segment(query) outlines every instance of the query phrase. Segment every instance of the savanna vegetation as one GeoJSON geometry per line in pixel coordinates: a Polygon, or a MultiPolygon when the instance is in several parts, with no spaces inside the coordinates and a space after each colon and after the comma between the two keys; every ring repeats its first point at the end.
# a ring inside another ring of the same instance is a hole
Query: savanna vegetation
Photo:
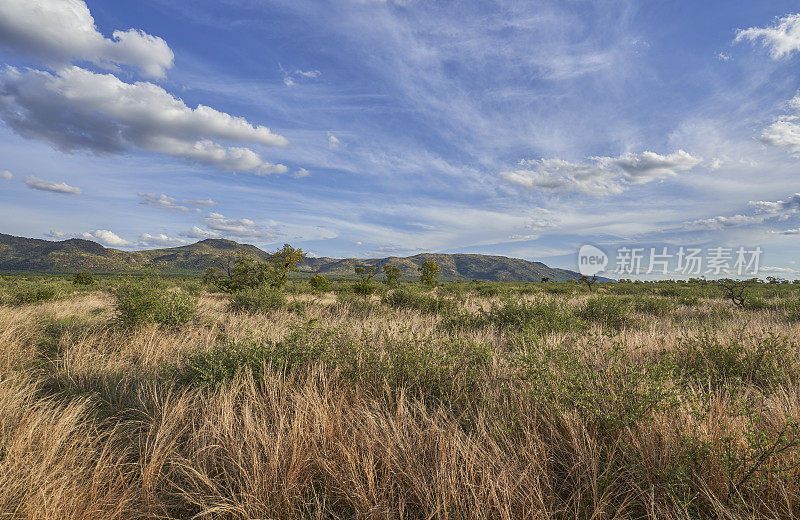
{"type": "Polygon", "coordinates": [[[286,246],[265,263],[239,254],[225,270],[209,271],[201,278],[71,276],[67,277],[0,276],[0,518],[26,519],[505,518],[639,518],[770,519],[800,517],[800,285],[785,283],[686,282],[624,283],[545,282],[533,283],[437,282],[437,265],[421,267],[419,282],[402,281],[393,269],[355,268],[355,280],[289,279],[303,252],[286,246]]]}

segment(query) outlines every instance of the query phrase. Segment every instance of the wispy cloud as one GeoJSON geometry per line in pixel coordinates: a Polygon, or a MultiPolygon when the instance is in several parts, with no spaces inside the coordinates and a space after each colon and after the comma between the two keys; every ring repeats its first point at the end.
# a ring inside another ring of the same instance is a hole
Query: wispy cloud
{"type": "Polygon", "coordinates": [[[738,30],[735,40],[737,42],[744,40],[759,41],[770,50],[770,54],[773,59],[779,59],[790,55],[794,52],[800,50],[800,14],[792,14],[775,20],[772,26],[766,27],[753,27],[743,30],[738,30]]]}
{"type": "Polygon", "coordinates": [[[30,188],[38,190],[61,194],[75,195],[79,195],[83,192],[80,188],[68,185],[64,182],[59,182],[41,179],[33,176],[27,176],[24,183],[30,188]]]}

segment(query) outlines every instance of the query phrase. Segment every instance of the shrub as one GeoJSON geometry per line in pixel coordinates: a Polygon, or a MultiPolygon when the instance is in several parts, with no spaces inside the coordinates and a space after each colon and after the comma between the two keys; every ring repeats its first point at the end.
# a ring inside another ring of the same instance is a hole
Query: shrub
{"type": "Polygon", "coordinates": [[[171,327],[176,327],[193,319],[196,312],[196,298],[179,289],[166,289],[161,281],[153,279],[142,279],[144,280],[127,281],[118,286],[114,292],[115,300],[115,308],[119,321],[127,326],[134,326],[145,323],[155,323],[171,327]]]}
{"type": "Polygon", "coordinates": [[[787,382],[798,379],[796,368],[798,360],[797,347],[786,338],[770,333],[759,336],[741,334],[723,342],[716,335],[706,330],[696,335],[682,338],[677,350],[663,354],[672,361],[673,373],[676,378],[689,384],[698,384],[702,387],[721,388],[734,388],[744,383],[751,384],[766,392],[771,392],[787,382]]]}
{"type": "Polygon", "coordinates": [[[310,285],[315,291],[320,292],[326,292],[330,291],[330,284],[328,280],[322,275],[316,274],[309,281],[310,285]]]}
{"type": "Polygon", "coordinates": [[[635,298],[632,300],[633,308],[635,311],[656,316],[664,316],[668,315],[673,311],[674,307],[673,301],[665,298],[649,297],[645,297],[643,298],[635,298]]]}
{"type": "Polygon", "coordinates": [[[76,274],[72,281],[74,285],[87,286],[92,285],[96,282],[92,275],[89,271],[83,271],[76,274]]]}
{"type": "Polygon", "coordinates": [[[531,302],[508,300],[501,305],[493,304],[489,311],[482,311],[476,314],[466,313],[457,314],[444,322],[445,327],[452,329],[464,328],[473,329],[493,325],[502,330],[513,331],[525,331],[538,335],[559,332],[567,332],[584,329],[588,324],[578,317],[567,304],[557,301],[535,300],[531,302]]]}
{"type": "Polygon", "coordinates": [[[408,289],[402,288],[393,291],[382,298],[382,303],[395,308],[412,309],[427,313],[432,313],[447,312],[455,310],[456,304],[454,300],[423,294],[416,293],[408,289]]]}
{"type": "Polygon", "coordinates": [[[597,336],[593,336],[584,344],[549,347],[533,342],[524,349],[518,361],[524,376],[530,384],[530,390],[540,404],[567,413],[577,411],[589,425],[601,434],[612,434],[623,428],[632,426],[647,417],[652,411],[674,406],[676,396],[668,384],[668,373],[662,364],[650,362],[636,363],[628,357],[622,344],[616,343],[610,346],[603,345],[597,336]]]}
{"type": "Polygon", "coordinates": [[[589,299],[578,312],[579,316],[587,320],[601,325],[601,326],[618,330],[624,327],[628,321],[629,301],[625,299],[611,296],[597,296],[589,299]]]}
{"type": "Polygon", "coordinates": [[[285,295],[281,290],[265,284],[260,286],[242,289],[234,292],[231,296],[229,302],[229,310],[234,311],[240,311],[252,313],[264,313],[285,308],[286,306],[286,299],[285,295]]]}

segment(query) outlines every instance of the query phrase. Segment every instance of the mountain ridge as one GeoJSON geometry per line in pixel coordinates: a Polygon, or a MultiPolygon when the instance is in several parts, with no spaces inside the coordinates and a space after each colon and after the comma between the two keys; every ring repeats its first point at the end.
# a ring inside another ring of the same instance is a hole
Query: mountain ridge
{"type": "MultiPolygon", "coordinates": [[[[0,233],[0,272],[71,273],[87,270],[100,274],[124,274],[153,268],[176,273],[199,273],[210,267],[225,269],[228,260],[236,250],[245,249],[262,260],[268,259],[270,254],[255,246],[224,239],[205,239],[192,244],[168,248],[133,251],[124,251],[106,247],[93,241],[75,238],[59,241],[20,237],[0,233]]],[[[318,274],[334,277],[352,277],[356,265],[374,266],[379,274],[384,265],[393,264],[400,268],[405,279],[417,277],[417,267],[425,261],[433,261],[441,266],[441,280],[540,281],[544,277],[556,282],[577,278],[581,275],[573,271],[549,267],[543,263],[496,255],[486,255],[463,253],[422,253],[407,257],[392,256],[383,258],[353,258],[309,257],[298,266],[298,272],[305,275],[318,274]]]]}

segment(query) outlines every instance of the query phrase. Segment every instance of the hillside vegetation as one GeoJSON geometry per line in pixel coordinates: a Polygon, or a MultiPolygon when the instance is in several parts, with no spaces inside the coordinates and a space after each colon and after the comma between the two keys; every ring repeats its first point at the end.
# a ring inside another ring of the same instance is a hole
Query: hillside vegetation
{"type": "Polygon", "coordinates": [[[264,277],[256,286],[240,283],[245,277],[194,279],[130,278],[1,277],[0,286],[0,517],[18,519],[253,519],[276,518],[542,519],[635,518],[772,519],[800,517],[800,285],[759,283],[747,287],[742,306],[734,305],[717,283],[620,283],[610,284],[550,283],[375,283],[364,270],[360,281],[281,280],[278,270],[245,271],[264,277]]]}
{"type": "MultiPolygon", "coordinates": [[[[172,248],[129,252],[104,247],[92,241],[77,239],[57,241],[24,238],[0,234],[0,272],[75,273],[86,269],[103,273],[132,273],[155,269],[171,273],[197,274],[211,267],[224,270],[236,251],[245,249],[258,259],[266,260],[270,254],[254,246],[221,239],[207,239],[190,245],[172,248]]],[[[417,278],[417,268],[425,261],[433,261],[441,266],[443,280],[536,281],[546,278],[553,281],[562,281],[579,277],[577,273],[567,270],[551,268],[542,263],[504,257],[472,254],[422,254],[410,257],[392,257],[380,259],[354,259],[306,258],[297,270],[302,275],[319,274],[342,277],[352,276],[356,265],[376,266],[379,272],[384,265],[393,264],[400,268],[405,279],[417,278]]]]}

